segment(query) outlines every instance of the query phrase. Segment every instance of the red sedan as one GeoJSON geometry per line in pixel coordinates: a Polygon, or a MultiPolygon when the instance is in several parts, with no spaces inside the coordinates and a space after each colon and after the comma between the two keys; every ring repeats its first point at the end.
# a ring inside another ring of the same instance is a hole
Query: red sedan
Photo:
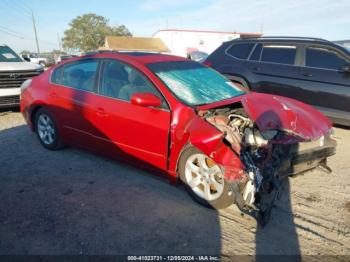
{"type": "Polygon", "coordinates": [[[289,98],[244,91],[233,84],[217,72],[204,65],[178,57],[167,55],[131,52],[127,53],[107,52],[71,59],[51,68],[39,76],[25,82],[22,87],[21,100],[21,111],[27,123],[37,135],[42,145],[47,149],[56,150],[65,145],[75,145],[110,157],[121,158],[143,167],[148,167],[166,174],[174,182],[181,180],[191,195],[202,204],[222,209],[235,202],[243,210],[247,212],[261,211],[261,197],[265,192],[278,191],[282,177],[303,172],[321,165],[327,170],[326,158],[335,153],[336,144],[331,135],[332,129],[330,121],[319,112],[310,106],[289,98]]]}

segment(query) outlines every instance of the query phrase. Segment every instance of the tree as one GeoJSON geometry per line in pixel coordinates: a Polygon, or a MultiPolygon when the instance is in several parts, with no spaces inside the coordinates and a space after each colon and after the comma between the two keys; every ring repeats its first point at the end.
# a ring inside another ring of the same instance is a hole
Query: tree
{"type": "Polygon", "coordinates": [[[31,52],[27,50],[23,50],[19,53],[22,55],[27,55],[31,53],[31,52]]]}
{"type": "Polygon", "coordinates": [[[64,32],[63,45],[64,49],[79,50],[84,51],[95,50],[99,47],[104,45],[105,36],[132,36],[128,29],[123,25],[117,26],[110,26],[108,18],[91,13],[74,18],[69,25],[71,27],[64,32]]]}
{"type": "Polygon", "coordinates": [[[59,50],[53,49],[50,53],[49,51],[50,54],[55,55],[61,55],[62,54],[63,55],[68,54],[66,52],[59,50]]]}

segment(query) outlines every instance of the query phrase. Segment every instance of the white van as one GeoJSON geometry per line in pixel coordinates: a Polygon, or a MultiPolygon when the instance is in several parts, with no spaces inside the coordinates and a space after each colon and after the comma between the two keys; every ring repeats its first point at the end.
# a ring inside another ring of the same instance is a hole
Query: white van
{"type": "Polygon", "coordinates": [[[0,108],[19,106],[20,87],[24,81],[28,79],[38,75],[44,71],[43,66],[23,61],[12,49],[5,45],[0,44],[0,108]]]}

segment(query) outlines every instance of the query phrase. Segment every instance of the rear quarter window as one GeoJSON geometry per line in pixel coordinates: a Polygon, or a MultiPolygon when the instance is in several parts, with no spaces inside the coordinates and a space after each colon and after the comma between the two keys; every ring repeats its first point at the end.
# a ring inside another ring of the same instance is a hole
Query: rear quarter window
{"type": "Polygon", "coordinates": [[[247,59],[251,51],[254,46],[254,43],[238,43],[231,46],[227,49],[226,53],[235,58],[242,59],[244,60],[247,59]]]}
{"type": "Polygon", "coordinates": [[[58,68],[57,68],[52,72],[51,81],[52,83],[59,84],[61,83],[61,79],[63,67],[62,66],[58,68]]]}

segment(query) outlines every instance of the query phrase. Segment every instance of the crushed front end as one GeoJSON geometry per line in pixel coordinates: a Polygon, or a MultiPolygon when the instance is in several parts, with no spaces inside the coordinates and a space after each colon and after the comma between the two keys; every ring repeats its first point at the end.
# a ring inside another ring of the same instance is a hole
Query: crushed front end
{"type": "MultiPolygon", "coordinates": [[[[233,151],[240,160],[242,165],[242,170],[232,169],[228,166],[223,166],[225,173],[225,178],[230,182],[232,189],[235,202],[242,212],[252,215],[263,225],[267,223],[274,202],[278,197],[281,187],[283,179],[289,176],[299,174],[314,168],[319,167],[330,173],[330,169],[327,165],[327,158],[335,154],[336,146],[336,142],[332,137],[332,131],[331,127],[311,138],[305,137],[300,133],[282,128],[282,124],[261,128],[262,119],[252,119],[240,101],[234,104],[206,110],[201,110],[197,113],[208,122],[224,133],[224,144],[233,151]],[[260,128],[256,123],[260,122],[260,128]]],[[[272,120],[267,118],[266,121],[272,120]]]]}

